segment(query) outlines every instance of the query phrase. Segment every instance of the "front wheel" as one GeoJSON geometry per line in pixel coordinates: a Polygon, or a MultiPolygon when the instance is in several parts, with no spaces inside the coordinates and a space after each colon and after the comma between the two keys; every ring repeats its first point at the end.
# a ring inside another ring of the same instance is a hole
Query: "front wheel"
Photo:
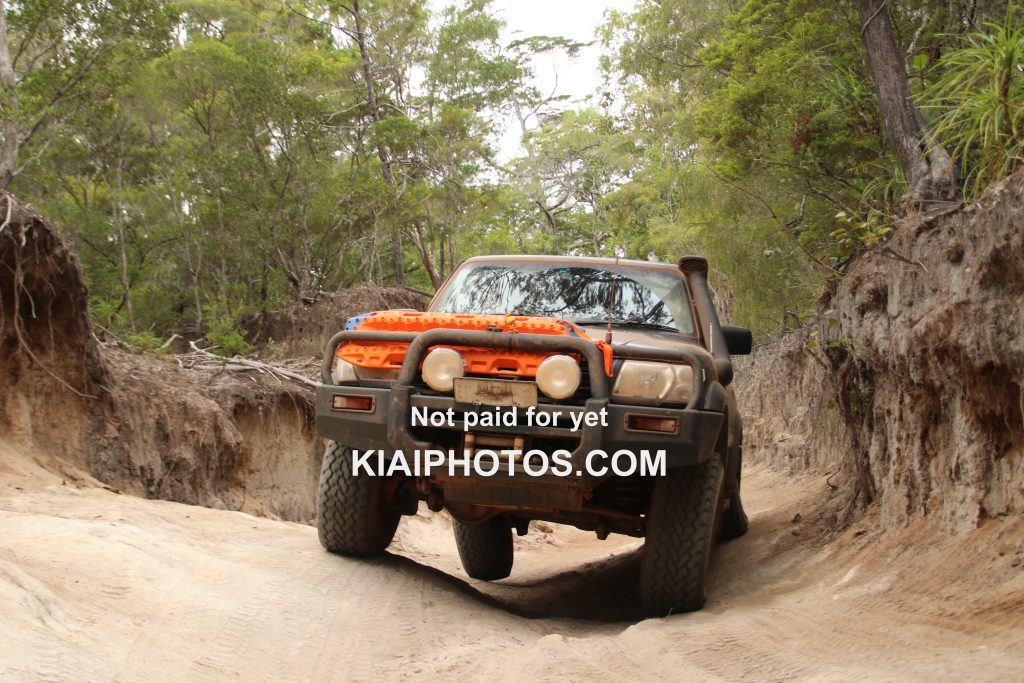
{"type": "Polygon", "coordinates": [[[496,516],[481,524],[466,524],[454,519],[454,533],[459,555],[466,573],[472,578],[480,580],[491,581],[509,577],[514,559],[511,525],[504,517],[496,516]]]}
{"type": "Polygon", "coordinates": [[[711,553],[717,535],[724,480],[724,468],[720,459],[716,456],[698,465],[670,470],[655,483],[648,518],[646,539],[642,556],[640,587],[642,601],[648,612],[654,615],[665,615],[672,611],[694,611],[705,604],[711,553]]]}
{"type": "Polygon", "coordinates": [[[321,470],[317,500],[317,523],[319,540],[324,548],[333,553],[350,556],[369,557],[383,552],[392,541],[400,520],[400,514],[385,508],[383,498],[383,478],[366,475],[358,476],[353,473],[351,450],[332,440],[326,449],[321,470]]]}
{"type": "Polygon", "coordinates": [[[741,497],[742,453],[742,449],[737,449],[736,460],[736,479],[735,488],[728,498],[728,505],[722,515],[721,526],[719,536],[721,540],[729,540],[741,537],[747,533],[749,526],[749,521],[744,509],[741,497]]]}
{"type": "Polygon", "coordinates": [[[730,495],[728,508],[724,511],[721,525],[720,538],[723,540],[730,540],[741,537],[747,533],[749,526],[748,518],[745,512],[739,490],[730,495]]]}

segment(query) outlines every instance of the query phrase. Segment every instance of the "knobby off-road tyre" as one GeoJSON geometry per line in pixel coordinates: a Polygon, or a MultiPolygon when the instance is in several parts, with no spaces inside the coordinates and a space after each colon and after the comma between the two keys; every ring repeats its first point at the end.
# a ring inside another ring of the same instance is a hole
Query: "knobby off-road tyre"
{"type": "Polygon", "coordinates": [[[510,576],[514,558],[511,526],[508,521],[501,517],[494,517],[486,522],[474,525],[466,524],[454,519],[454,533],[461,562],[467,574],[474,579],[490,581],[501,579],[510,576]]]}
{"type": "Polygon", "coordinates": [[[702,464],[670,470],[656,482],[650,507],[641,567],[640,589],[643,606],[652,615],[663,616],[672,612],[686,612],[701,608],[705,604],[710,559],[717,532],[724,480],[724,467],[719,457],[713,457],[702,464]]]}
{"type": "Polygon", "coordinates": [[[382,503],[382,489],[385,479],[366,474],[354,475],[352,471],[352,455],[350,449],[332,440],[326,448],[320,476],[317,500],[317,523],[319,540],[324,548],[333,553],[350,556],[369,557],[383,552],[392,541],[400,519],[400,514],[386,510],[382,503]]]}

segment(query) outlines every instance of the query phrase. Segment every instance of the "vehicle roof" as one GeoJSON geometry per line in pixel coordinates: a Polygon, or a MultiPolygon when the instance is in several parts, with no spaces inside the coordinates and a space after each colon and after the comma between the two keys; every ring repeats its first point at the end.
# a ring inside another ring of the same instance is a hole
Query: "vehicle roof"
{"type": "Polygon", "coordinates": [[[487,255],[470,257],[463,262],[464,264],[484,262],[551,262],[577,264],[586,264],[598,266],[629,266],[668,269],[678,271],[677,265],[653,261],[599,257],[544,255],[529,255],[517,254],[515,255],[487,255]]]}

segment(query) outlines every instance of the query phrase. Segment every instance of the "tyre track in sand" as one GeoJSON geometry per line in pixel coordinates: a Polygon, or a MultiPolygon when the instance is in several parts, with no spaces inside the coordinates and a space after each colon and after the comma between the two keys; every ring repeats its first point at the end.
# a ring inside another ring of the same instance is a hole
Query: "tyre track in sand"
{"type": "Polygon", "coordinates": [[[405,520],[392,554],[366,562],[323,553],[311,527],[85,489],[39,484],[16,490],[0,475],[0,636],[0,678],[22,680],[88,679],[93,680],[412,680],[446,677],[469,680],[776,679],[1009,679],[1020,673],[1024,640],[1020,623],[979,616],[988,596],[996,603],[1024,589],[1020,573],[993,575],[995,565],[978,566],[968,614],[959,612],[948,584],[941,599],[916,580],[913,591],[889,561],[866,562],[863,549],[884,536],[821,543],[792,534],[795,509],[807,512],[821,482],[797,481],[753,470],[745,479],[753,525],[750,535],[719,547],[710,601],[702,612],[643,621],[636,608],[637,541],[622,538],[601,542],[580,531],[558,528],[516,540],[516,561],[511,578],[491,584],[466,579],[459,566],[450,524],[440,515],[405,520]]]}

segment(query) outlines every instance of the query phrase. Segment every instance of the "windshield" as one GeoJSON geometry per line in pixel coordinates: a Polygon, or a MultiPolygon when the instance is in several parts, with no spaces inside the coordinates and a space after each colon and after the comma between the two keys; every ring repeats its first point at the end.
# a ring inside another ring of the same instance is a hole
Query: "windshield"
{"type": "Polygon", "coordinates": [[[557,265],[549,262],[493,263],[472,263],[458,271],[453,281],[431,309],[436,312],[470,314],[502,314],[555,317],[577,324],[606,324],[610,312],[614,324],[651,328],[692,334],[694,330],[688,297],[682,275],[672,270],[631,266],[557,265]]]}

